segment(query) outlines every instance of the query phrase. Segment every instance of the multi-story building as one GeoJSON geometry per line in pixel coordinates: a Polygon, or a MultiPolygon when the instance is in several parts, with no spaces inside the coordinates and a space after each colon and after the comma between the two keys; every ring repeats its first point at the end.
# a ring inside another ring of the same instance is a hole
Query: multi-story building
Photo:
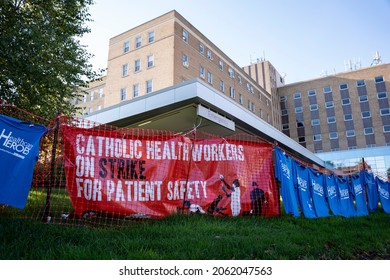
{"type": "Polygon", "coordinates": [[[272,118],[274,127],[281,130],[281,116],[278,96],[277,89],[285,85],[284,79],[281,75],[273,66],[270,62],[263,59],[257,59],[256,63],[252,63],[251,65],[243,67],[243,70],[251,77],[268,92],[271,94],[271,102],[273,110],[273,114],[272,118]]]}
{"type": "MultiPolygon", "coordinates": [[[[273,125],[273,111],[271,94],[267,91],[254,80],[240,67],[183,17],[174,10],[159,17],[111,38],[109,43],[108,64],[104,92],[103,107],[107,107],[163,89],[197,77],[269,123],[273,125]]],[[[97,111],[96,105],[87,99],[79,105],[85,107],[85,113],[97,111]]]]}
{"type": "MultiPolygon", "coordinates": [[[[190,115],[203,106],[216,113],[215,118],[223,117],[236,124],[237,132],[248,132],[263,136],[269,141],[282,143],[298,156],[304,154],[304,158],[321,165],[321,160],[332,162],[333,167],[353,165],[359,158],[378,155],[370,164],[379,166],[382,171],[390,168],[390,120],[388,94],[390,75],[390,63],[286,85],[283,78],[268,61],[260,60],[248,66],[241,68],[181,15],[174,10],[161,16],[116,36],[110,39],[109,45],[107,75],[101,80],[93,82],[78,105],[85,108],[83,112],[89,119],[118,125],[135,126],[182,131],[191,128],[190,123],[195,118],[190,115]],[[174,95],[180,91],[180,102],[168,95],[174,95]],[[185,102],[182,94],[192,97],[185,102]],[[350,159],[351,163],[345,163],[345,159],[350,159]]],[[[213,126],[209,131],[222,134],[231,132],[213,126]]]]}
{"type": "Polygon", "coordinates": [[[280,101],[282,120],[282,131],[308,149],[326,160],[339,162],[340,166],[345,165],[347,160],[353,159],[352,163],[364,157],[373,157],[378,150],[379,156],[386,156],[389,158],[375,159],[384,163],[380,165],[390,167],[390,112],[388,92],[390,85],[390,64],[381,64],[370,67],[333,75],[316,79],[286,85],[278,89],[280,101]],[[357,149],[357,151],[344,152],[357,149]]]}

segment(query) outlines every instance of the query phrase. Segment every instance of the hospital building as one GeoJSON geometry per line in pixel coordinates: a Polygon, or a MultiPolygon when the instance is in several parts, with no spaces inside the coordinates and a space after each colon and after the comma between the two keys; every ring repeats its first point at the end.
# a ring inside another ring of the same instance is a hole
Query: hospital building
{"type": "Polygon", "coordinates": [[[80,100],[73,100],[81,110],[84,118],[101,123],[124,127],[137,127],[173,131],[181,134],[194,128],[217,135],[224,136],[241,133],[256,135],[283,148],[297,158],[316,165],[335,169],[350,166],[355,166],[364,161],[386,181],[390,172],[390,111],[388,92],[390,85],[390,64],[377,63],[366,67],[319,77],[315,79],[288,84],[269,61],[259,60],[246,66],[239,66],[223,52],[223,46],[217,46],[181,15],[174,10],[115,36],[109,40],[109,45],[106,76],[89,84],[80,100]]]}

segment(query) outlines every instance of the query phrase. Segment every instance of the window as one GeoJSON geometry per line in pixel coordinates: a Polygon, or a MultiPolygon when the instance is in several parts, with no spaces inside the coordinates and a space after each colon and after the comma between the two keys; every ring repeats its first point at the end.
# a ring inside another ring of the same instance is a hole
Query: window
{"type": "Polygon", "coordinates": [[[329,124],[337,122],[336,121],[336,117],[335,116],[331,116],[327,118],[327,123],[329,124]]]}
{"type": "Polygon", "coordinates": [[[317,135],[313,135],[313,141],[321,141],[321,134],[315,134],[317,135]]]}
{"type": "MultiPolygon", "coordinates": [[[[253,94],[254,94],[254,90],[253,86],[250,86],[250,93],[253,94]]],[[[234,71],[233,74],[234,76],[234,71]]]]}
{"type": "Polygon", "coordinates": [[[87,100],[87,95],[85,93],[83,96],[83,102],[84,104],[87,100]]]}
{"type": "Polygon", "coordinates": [[[182,31],[182,37],[184,42],[188,43],[188,33],[184,28],[182,31]]]}
{"type": "Polygon", "coordinates": [[[371,116],[370,111],[365,111],[361,113],[362,118],[370,118],[371,116]]]}
{"type": "Polygon", "coordinates": [[[99,98],[102,98],[103,96],[103,88],[99,88],[98,90],[98,94],[99,98]]]}
{"type": "Polygon", "coordinates": [[[378,76],[376,77],[375,78],[375,83],[379,83],[384,82],[384,80],[383,76],[378,76]]]}
{"type": "Polygon", "coordinates": [[[138,60],[135,60],[134,65],[134,70],[135,72],[139,72],[141,69],[141,63],[140,59],[136,59],[138,60]]]}
{"type": "Polygon", "coordinates": [[[344,117],[344,121],[348,121],[353,120],[353,118],[352,114],[345,114],[344,117]]]}
{"type": "Polygon", "coordinates": [[[199,70],[199,74],[202,79],[206,78],[205,77],[205,70],[203,66],[200,66],[199,70]]]}
{"type": "Polygon", "coordinates": [[[293,98],[296,99],[302,98],[301,97],[301,93],[300,92],[296,92],[295,94],[294,92],[293,98]]]}
{"type": "Polygon", "coordinates": [[[154,57],[153,55],[149,55],[148,57],[147,55],[147,67],[150,68],[154,66],[154,57]]]}
{"type": "Polygon", "coordinates": [[[186,54],[182,54],[182,63],[184,67],[188,68],[189,66],[188,56],[186,54]]]}
{"type": "Polygon", "coordinates": [[[137,36],[139,37],[136,37],[136,42],[135,46],[136,48],[140,48],[142,44],[142,40],[141,36],[137,36]]]}
{"type": "Polygon", "coordinates": [[[124,64],[123,66],[122,64],[122,77],[124,77],[128,75],[128,64],[124,64]]]}
{"type": "Polygon", "coordinates": [[[390,115],[390,108],[385,108],[380,110],[380,115],[383,116],[390,115]]]}
{"type": "Polygon", "coordinates": [[[304,136],[302,137],[298,137],[298,142],[301,143],[305,143],[306,141],[304,136]]]}
{"type": "Polygon", "coordinates": [[[270,100],[266,99],[266,107],[269,107],[269,101],[270,100]]]}
{"type": "Polygon", "coordinates": [[[123,52],[125,53],[129,52],[130,48],[130,42],[126,41],[128,42],[124,42],[123,47],[123,52]]]}
{"type": "Polygon", "coordinates": [[[289,124],[282,124],[282,130],[289,130],[289,124]]]}
{"type": "Polygon", "coordinates": [[[359,87],[365,86],[365,80],[357,80],[356,84],[358,88],[359,87]]]}
{"type": "Polygon", "coordinates": [[[296,107],[295,109],[295,113],[302,113],[303,111],[302,107],[296,107]]]}
{"type": "Polygon", "coordinates": [[[304,123],[302,122],[297,121],[296,123],[297,127],[297,128],[304,127],[304,123]]]}
{"type": "Polygon", "coordinates": [[[210,72],[208,72],[208,80],[207,78],[208,82],[208,83],[212,84],[212,73],[210,72]]]}
{"type": "Polygon", "coordinates": [[[248,100],[248,109],[253,112],[255,111],[255,107],[253,102],[250,100],[248,100]]]}
{"type": "Polygon", "coordinates": [[[148,80],[147,82],[146,80],[146,93],[151,93],[153,90],[153,82],[152,80],[148,80]]]}
{"type": "Polygon", "coordinates": [[[332,88],[330,86],[326,86],[323,88],[323,92],[326,93],[331,93],[332,92],[332,88]]]}
{"type": "Polygon", "coordinates": [[[235,76],[234,75],[234,71],[230,66],[228,69],[229,76],[230,78],[234,78],[235,76]]]}
{"type": "Polygon", "coordinates": [[[230,97],[233,99],[235,99],[235,89],[232,87],[230,87],[230,97]]]}
{"type": "Polygon", "coordinates": [[[314,90],[309,90],[308,92],[308,96],[315,96],[316,95],[316,91],[314,90]]]}
{"type": "Polygon", "coordinates": [[[280,102],[286,102],[287,100],[287,96],[280,96],[279,99],[280,102]]]}
{"type": "Polygon", "coordinates": [[[325,107],[327,108],[331,108],[334,107],[334,102],[333,101],[329,101],[325,103],[325,107]]]}
{"type": "Polygon", "coordinates": [[[359,96],[359,102],[361,103],[369,101],[368,100],[368,96],[366,95],[362,95],[364,96],[359,96]]]}
{"type": "Polygon", "coordinates": [[[204,46],[201,42],[199,45],[199,50],[200,54],[204,55],[204,46]]]}
{"type": "Polygon", "coordinates": [[[263,111],[264,110],[260,109],[260,116],[263,120],[263,111]]]}
{"type": "Polygon", "coordinates": [[[207,52],[207,58],[211,60],[213,59],[213,56],[211,50],[208,49],[207,52]]]}
{"type": "Polygon", "coordinates": [[[242,106],[243,102],[243,95],[241,94],[239,94],[239,102],[242,106]]]}
{"type": "Polygon", "coordinates": [[[219,67],[221,71],[223,71],[224,65],[223,61],[221,60],[219,60],[219,67]]]}
{"type": "Polygon", "coordinates": [[[345,106],[350,104],[350,99],[348,98],[344,98],[346,99],[342,99],[342,106],[345,106]]]}
{"type": "Polygon", "coordinates": [[[340,84],[339,89],[340,87],[340,90],[348,89],[348,84],[346,83],[344,84],[340,84]]]}
{"type": "Polygon", "coordinates": [[[239,84],[242,84],[242,79],[240,75],[237,75],[237,77],[239,84]]]}
{"type": "Polygon", "coordinates": [[[90,94],[90,101],[93,101],[94,97],[94,91],[92,91],[94,90],[90,91],[89,96],[90,94]]]}
{"type": "Polygon", "coordinates": [[[281,112],[281,116],[285,116],[288,115],[288,111],[286,109],[282,109],[281,112]]]}
{"type": "Polygon", "coordinates": [[[311,121],[311,125],[314,126],[320,125],[320,120],[318,119],[314,119],[311,121]]]}
{"type": "Polygon", "coordinates": [[[134,84],[133,87],[133,97],[138,97],[139,95],[139,84],[134,84]]]}
{"type": "Polygon", "coordinates": [[[389,133],[390,131],[390,125],[384,125],[383,128],[383,132],[385,133],[389,133]]]}
{"type": "Polygon", "coordinates": [[[336,132],[333,132],[329,133],[329,139],[338,139],[338,133],[336,132]]]}
{"type": "Polygon", "coordinates": [[[314,111],[318,110],[318,105],[316,104],[311,104],[310,107],[310,111],[314,111]]]}
{"type": "Polygon", "coordinates": [[[224,92],[224,81],[222,80],[220,80],[220,91],[223,92],[224,92]]]}
{"type": "Polygon", "coordinates": [[[387,98],[387,92],[380,92],[377,94],[378,98],[378,99],[382,99],[387,98]]]}
{"type": "Polygon", "coordinates": [[[367,127],[369,128],[364,128],[364,135],[369,135],[374,134],[374,129],[371,127],[367,127]]]}
{"type": "Polygon", "coordinates": [[[155,39],[155,35],[154,31],[152,31],[148,33],[148,43],[153,43],[155,39]]]}
{"type": "Polygon", "coordinates": [[[267,115],[267,122],[270,123],[271,121],[271,117],[268,113],[267,115]]]}
{"type": "Polygon", "coordinates": [[[346,133],[346,137],[354,137],[355,135],[355,131],[353,130],[347,130],[346,133]]]}
{"type": "Polygon", "coordinates": [[[127,89],[125,88],[121,88],[120,95],[120,100],[122,101],[126,99],[127,89]]]}

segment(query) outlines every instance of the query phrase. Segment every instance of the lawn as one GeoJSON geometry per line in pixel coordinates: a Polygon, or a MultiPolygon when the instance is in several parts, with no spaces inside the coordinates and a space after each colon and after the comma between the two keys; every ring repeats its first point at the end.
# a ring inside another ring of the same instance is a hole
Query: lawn
{"type": "Polygon", "coordinates": [[[390,215],[380,210],[367,216],[350,218],[336,217],[320,218],[316,219],[298,218],[283,215],[279,217],[268,218],[252,217],[213,217],[198,215],[174,215],[163,219],[142,221],[128,221],[125,227],[108,227],[104,228],[59,224],[48,224],[28,219],[2,216],[0,220],[0,260],[110,260],[210,260],[214,259],[223,260],[239,259],[246,260],[262,259],[267,260],[306,260],[339,259],[344,260],[367,259],[390,259],[390,215]]]}

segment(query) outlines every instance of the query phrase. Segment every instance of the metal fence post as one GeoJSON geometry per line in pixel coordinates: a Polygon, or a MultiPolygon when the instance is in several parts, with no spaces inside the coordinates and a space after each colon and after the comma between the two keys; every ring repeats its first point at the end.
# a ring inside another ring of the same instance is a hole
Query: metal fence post
{"type": "Polygon", "coordinates": [[[59,127],[60,122],[59,121],[61,114],[60,109],[57,114],[56,119],[54,131],[54,135],[53,142],[51,157],[51,163],[49,184],[47,187],[47,192],[45,208],[44,214],[42,220],[44,222],[50,223],[52,217],[50,212],[51,208],[51,194],[52,186],[54,185],[55,181],[55,171],[56,167],[55,165],[56,157],[56,153],[58,141],[59,127]]]}

